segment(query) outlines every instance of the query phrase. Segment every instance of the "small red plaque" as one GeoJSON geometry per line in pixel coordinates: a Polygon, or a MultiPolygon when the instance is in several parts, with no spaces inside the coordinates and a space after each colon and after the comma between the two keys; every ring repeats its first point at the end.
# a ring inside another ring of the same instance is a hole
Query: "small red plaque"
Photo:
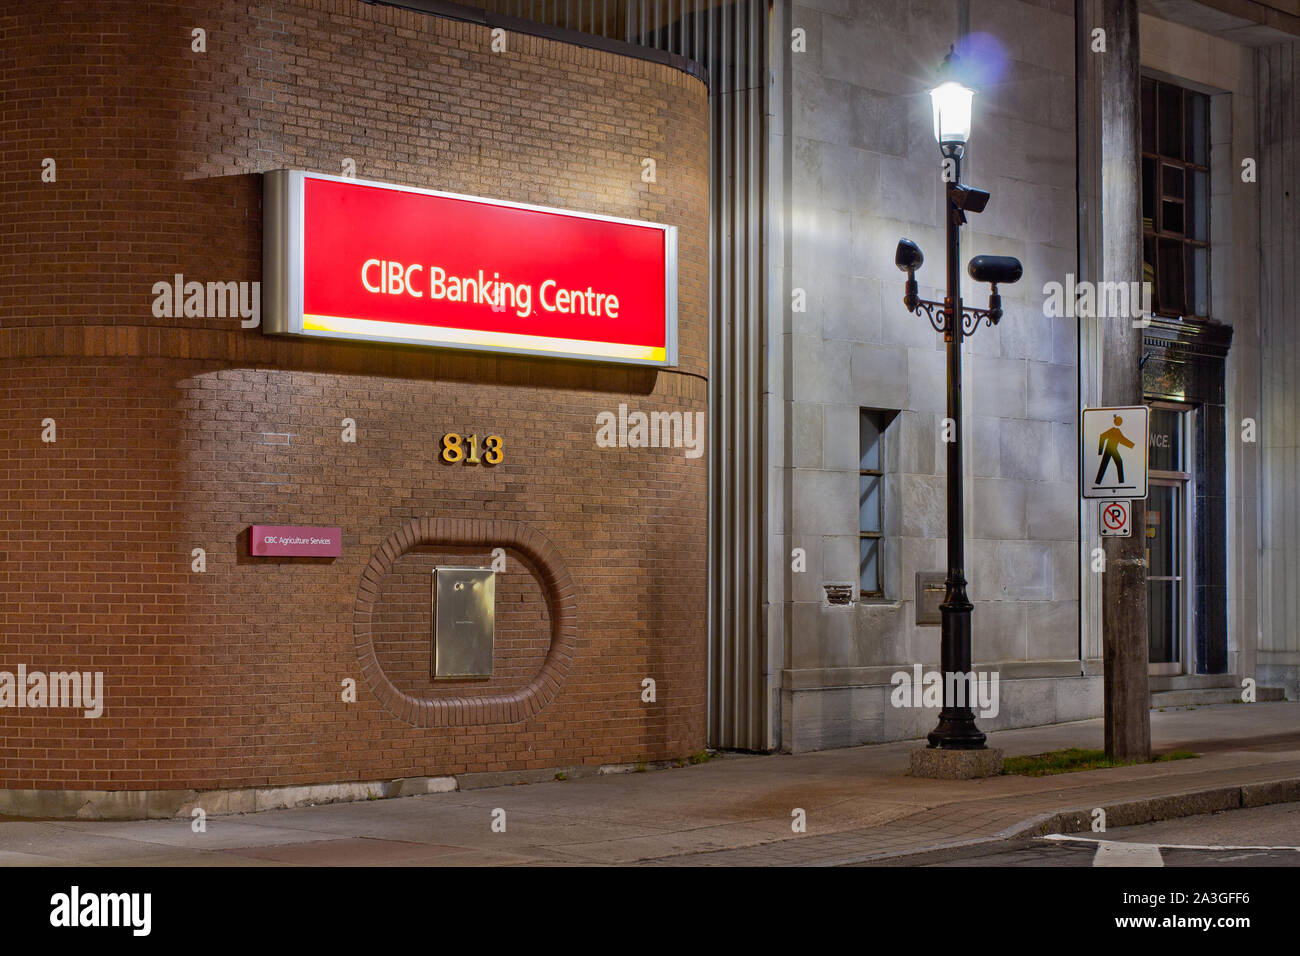
{"type": "Polygon", "coordinates": [[[250,551],[253,556],[289,556],[338,557],[341,553],[341,527],[289,526],[263,526],[253,525],[250,531],[250,551]]]}

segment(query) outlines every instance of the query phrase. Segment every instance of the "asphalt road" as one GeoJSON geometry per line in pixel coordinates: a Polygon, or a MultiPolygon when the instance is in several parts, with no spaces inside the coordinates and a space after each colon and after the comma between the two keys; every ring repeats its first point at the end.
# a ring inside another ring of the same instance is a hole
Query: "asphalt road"
{"type": "Polygon", "coordinates": [[[905,859],[883,862],[875,865],[892,865],[980,867],[1205,866],[1213,867],[1272,866],[1300,867],[1300,802],[1175,819],[1137,826],[1116,828],[1106,832],[1038,838],[939,851],[905,859]]]}

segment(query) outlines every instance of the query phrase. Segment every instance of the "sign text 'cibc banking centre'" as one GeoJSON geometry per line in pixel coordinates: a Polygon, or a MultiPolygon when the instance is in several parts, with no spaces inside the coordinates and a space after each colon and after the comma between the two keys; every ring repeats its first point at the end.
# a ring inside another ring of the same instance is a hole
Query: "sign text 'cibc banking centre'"
{"type": "Polygon", "coordinates": [[[671,367],[677,363],[676,227],[297,171],[276,171],[265,174],[264,283],[266,332],[530,354],[671,367]]]}

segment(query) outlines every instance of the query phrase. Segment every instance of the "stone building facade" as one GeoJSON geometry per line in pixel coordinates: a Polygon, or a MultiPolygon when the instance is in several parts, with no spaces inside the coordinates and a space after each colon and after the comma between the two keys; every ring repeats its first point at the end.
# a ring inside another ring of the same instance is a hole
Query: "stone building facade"
{"type": "MultiPolygon", "coordinates": [[[[916,624],[917,573],[945,571],[944,445],[945,358],[941,336],[902,306],[903,278],[891,261],[897,238],[911,237],[928,255],[918,276],[922,298],[943,299],[943,196],[927,91],[951,42],[965,55],[977,93],[963,180],[991,191],[989,206],[963,229],[963,261],[976,254],[1016,255],[1025,265],[1021,282],[1001,289],[1006,313],[998,327],[978,330],[965,347],[964,421],[967,560],[976,669],[1000,677],[1001,708],[979,726],[996,729],[1100,716],[1103,607],[1093,556],[1100,543],[1097,504],[1079,498],[1079,411],[1103,404],[1099,323],[1112,319],[1063,315],[1047,306],[1049,284],[1112,278],[1093,270],[1102,174],[1144,189],[1142,159],[1108,156],[1091,95],[1104,48],[1096,48],[1102,3],[998,0],[911,5],[809,0],[793,4],[781,33],[804,30],[807,49],[772,47],[789,92],[770,152],[785,162],[783,291],[766,319],[773,360],[769,470],[776,503],[769,529],[770,673],[780,698],[769,710],[773,736],[793,751],[920,736],[936,723],[936,710],[892,705],[895,674],[939,664],[939,629],[916,624]],[[883,428],[880,466],[865,467],[864,415],[883,428]],[[863,582],[864,532],[873,522],[874,592],[863,582]],[[853,602],[838,605],[829,594],[843,584],[855,584],[853,602]],[[807,292],[807,311],[790,305],[796,289],[807,292]],[[796,548],[808,558],[806,572],[791,564],[796,548]]],[[[1295,697],[1295,630],[1289,622],[1290,428],[1296,406],[1284,368],[1296,311],[1283,292],[1295,270],[1284,263],[1295,224],[1292,97],[1300,17],[1280,4],[1249,20],[1209,4],[1143,5],[1132,69],[1203,107],[1181,127],[1205,143],[1179,147],[1188,185],[1168,209],[1190,217],[1182,233],[1146,222],[1153,249],[1173,234],[1208,250],[1208,265],[1178,273],[1205,301],[1160,305],[1143,336],[1144,399],[1178,430],[1180,465],[1158,459],[1146,526],[1149,587],[1153,705],[1207,702],[1240,696],[1245,678],[1295,697]],[[1243,160],[1258,158],[1260,177],[1243,176],[1243,160]],[[1209,222],[1192,226],[1193,202],[1209,222]]],[[[985,288],[965,278],[966,305],[982,307],[985,288]]],[[[1134,207],[1131,222],[1105,228],[1140,229],[1145,211],[1134,207]]]]}

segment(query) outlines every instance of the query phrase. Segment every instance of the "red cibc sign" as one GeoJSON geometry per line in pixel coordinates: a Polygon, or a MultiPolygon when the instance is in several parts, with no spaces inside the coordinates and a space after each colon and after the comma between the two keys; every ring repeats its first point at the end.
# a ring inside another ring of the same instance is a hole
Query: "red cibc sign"
{"type": "Polygon", "coordinates": [[[286,556],[337,557],[341,555],[341,528],[313,526],[275,526],[253,525],[250,529],[250,555],[257,557],[286,556]]]}
{"type": "Polygon", "coordinates": [[[660,366],[676,366],[676,227],[297,171],[277,171],[265,174],[263,325],[267,332],[542,355],[660,366]]]}

